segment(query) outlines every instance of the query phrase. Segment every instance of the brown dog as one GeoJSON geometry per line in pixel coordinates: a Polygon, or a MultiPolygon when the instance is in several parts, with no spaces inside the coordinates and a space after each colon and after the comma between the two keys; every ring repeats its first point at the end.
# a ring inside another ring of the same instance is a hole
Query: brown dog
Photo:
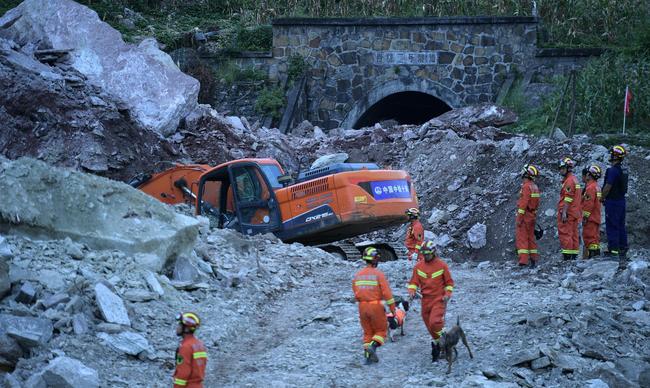
{"type": "Polygon", "coordinates": [[[457,320],[457,324],[448,331],[443,334],[440,339],[440,348],[444,351],[445,357],[448,363],[448,369],[446,373],[449,374],[451,371],[452,364],[457,358],[458,354],[456,348],[456,346],[461,339],[463,343],[468,350],[470,356],[473,360],[473,356],[469,346],[464,332],[460,325],[458,316],[457,320]],[[454,354],[452,356],[452,350],[454,354]]]}

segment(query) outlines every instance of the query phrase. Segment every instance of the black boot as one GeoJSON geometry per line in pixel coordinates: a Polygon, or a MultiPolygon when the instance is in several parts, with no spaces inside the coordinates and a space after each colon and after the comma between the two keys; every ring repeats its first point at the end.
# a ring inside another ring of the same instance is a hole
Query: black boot
{"type": "Polygon", "coordinates": [[[621,251],[619,254],[618,258],[619,260],[618,270],[621,271],[625,270],[627,267],[628,262],[625,251],[621,251]]]}
{"type": "Polygon", "coordinates": [[[534,269],[536,266],[536,261],[531,259],[529,262],[529,265],[531,269],[534,269]]]}
{"type": "Polygon", "coordinates": [[[439,358],[440,354],[440,347],[438,343],[432,341],[431,343],[432,349],[432,362],[436,362],[439,358]]]}
{"type": "Polygon", "coordinates": [[[379,360],[377,355],[376,352],[378,345],[376,342],[372,341],[368,348],[367,348],[365,352],[366,358],[366,364],[375,363],[377,363],[379,360]]]}
{"type": "Polygon", "coordinates": [[[564,253],[562,254],[563,256],[563,260],[566,261],[570,260],[571,259],[571,255],[569,254],[564,253]]]}
{"type": "Polygon", "coordinates": [[[575,261],[577,258],[578,254],[571,254],[570,256],[570,260],[575,261]]]}
{"type": "Polygon", "coordinates": [[[600,249],[590,249],[589,252],[589,258],[592,258],[600,256],[600,249]]]}

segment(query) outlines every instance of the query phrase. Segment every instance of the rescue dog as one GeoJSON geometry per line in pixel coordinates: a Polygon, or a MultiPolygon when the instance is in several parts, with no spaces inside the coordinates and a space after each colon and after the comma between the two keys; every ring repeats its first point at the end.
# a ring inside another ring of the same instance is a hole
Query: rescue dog
{"type": "Polygon", "coordinates": [[[391,342],[395,342],[395,333],[399,328],[401,337],[405,335],[404,331],[404,327],[407,313],[409,309],[409,302],[398,296],[394,297],[396,310],[396,314],[394,315],[389,312],[387,313],[388,329],[388,337],[390,338],[391,342]]]}
{"type": "Polygon", "coordinates": [[[473,359],[473,355],[468,344],[465,333],[464,332],[460,325],[460,317],[458,317],[456,325],[442,335],[439,343],[442,350],[448,363],[447,375],[451,372],[452,364],[458,357],[456,346],[461,339],[467,349],[471,358],[473,359]]]}

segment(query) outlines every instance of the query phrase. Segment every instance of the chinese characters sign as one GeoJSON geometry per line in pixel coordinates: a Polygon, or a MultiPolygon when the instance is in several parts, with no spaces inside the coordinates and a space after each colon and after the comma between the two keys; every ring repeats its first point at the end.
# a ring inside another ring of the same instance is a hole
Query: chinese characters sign
{"type": "Polygon", "coordinates": [[[370,186],[373,196],[375,200],[382,200],[394,198],[411,198],[408,182],[404,180],[387,180],[389,181],[370,182],[370,186]]]}
{"type": "Polygon", "coordinates": [[[374,53],[374,61],[376,65],[398,65],[402,64],[407,65],[424,65],[437,63],[436,52],[417,52],[395,51],[379,51],[374,53]]]}

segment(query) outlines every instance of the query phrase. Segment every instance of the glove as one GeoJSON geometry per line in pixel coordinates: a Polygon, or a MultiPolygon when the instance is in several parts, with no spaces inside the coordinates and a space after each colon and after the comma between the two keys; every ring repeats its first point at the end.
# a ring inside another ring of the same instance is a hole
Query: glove
{"type": "Polygon", "coordinates": [[[414,260],[412,261],[417,261],[418,255],[418,253],[416,252],[412,252],[409,257],[409,261],[414,260]]]}
{"type": "Polygon", "coordinates": [[[563,210],[562,215],[562,222],[565,223],[566,223],[568,218],[567,213],[567,211],[565,210],[563,210]]]}
{"type": "Polygon", "coordinates": [[[443,301],[446,305],[450,299],[450,296],[445,295],[443,298],[443,301]]]}

